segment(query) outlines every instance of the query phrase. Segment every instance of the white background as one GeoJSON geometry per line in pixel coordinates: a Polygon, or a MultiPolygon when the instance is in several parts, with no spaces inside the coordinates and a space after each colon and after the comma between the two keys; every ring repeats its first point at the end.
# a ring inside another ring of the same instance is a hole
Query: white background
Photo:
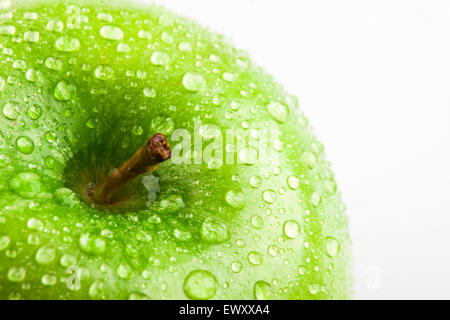
{"type": "Polygon", "coordinates": [[[324,144],[348,209],[354,246],[355,299],[450,298],[450,23],[450,0],[377,0],[327,0],[302,1],[297,0],[161,0],[157,2],[182,15],[188,16],[233,39],[238,47],[245,50],[292,93],[299,97],[301,106],[315,129],[316,134],[324,144]]]}

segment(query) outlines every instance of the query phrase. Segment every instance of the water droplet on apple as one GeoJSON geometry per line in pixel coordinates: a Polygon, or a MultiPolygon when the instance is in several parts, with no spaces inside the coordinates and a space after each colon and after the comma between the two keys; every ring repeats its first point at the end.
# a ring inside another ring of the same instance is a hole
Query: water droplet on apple
{"type": "Polygon", "coordinates": [[[304,275],[306,273],[306,269],[303,265],[299,265],[301,266],[298,266],[297,271],[299,275],[304,275]]]}
{"type": "Polygon", "coordinates": [[[53,70],[57,71],[61,71],[63,67],[63,62],[60,60],[54,57],[48,57],[45,61],[45,66],[50,69],[53,70]]]}
{"type": "Polygon", "coordinates": [[[292,190],[296,190],[299,186],[299,182],[300,183],[298,178],[295,176],[290,176],[287,181],[289,188],[294,189],[292,190]]]}
{"type": "Polygon", "coordinates": [[[13,64],[13,68],[18,70],[22,70],[26,69],[26,62],[23,60],[15,60],[13,64]]]}
{"type": "Polygon", "coordinates": [[[288,238],[293,239],[298,237],[300,233],[300,226],[298,222],[294,220],[289,220],[285,222],[283,228],[284,233],[288,238]]]}
{"type": "Polygon", "coordinates": [[[59,188],[54,192],[54,196],[57,202],[65,206],[72,208],[78,205],[80,202],[75,192],[70,189],[66,188],[59,188]]]}
{"type": "Polygon", "coordinates": [[[7,275],[8,279],[12,282],[21,282],[25,280],[26,274],[26,269],[22,267],[13,267],[9,269],[7,275]]]}
{"type": "Polygon", "coordinates": [[[1,236],[0,237],[0,252],[3,251],[8,248],[11,242],[11,240],[9,236],[5,235],[1,236]]]}
{"type": "Polygon", "coordinates": [[[14,26],[8,25],[2,25],[4,26],[0,26],[0,34],[3,35],[14,35],[16,32],[16,28],[14,26]]]}
{"type": "Polygon", "coordinates": [[[153,88],[151,88],[147,87],[143,89],[144,96],[150,98],[155,98],[156,96],[156,90],[153,88]]]}
{"type": "Polygon", "coordinates": [[[150,297],[142,293],[134,292],[129,295],[128,300],[150,300],[150,297]]]}
{"type": "Polygon", "coordinates": [[[118,27],[110,25],[106,25],[100,29],[100,33],[101,37],[102,37],[109,40],[120,40],[122,39],[124,35],[122,30],[118,27]]]}
{"type": "Polygon", "coordinates": [[[227,72],[225,72],[222,76],[224,80],[229,81],[227,82],[231,82],[234,81],[236,77],[233,73],[227,72]]]}
{"type": "Polygon", "coordinates": [[[274,191],[270,189],[269,190],[265,190],[262,195],[263,200],[267,203],[270,204],[274,203],[277,197],[275,191],[274,191]]]}
{"type": "Polygon", "coordinates": [[[168,44],[172,44],[174,41],[174,39],[172,35],[165,31],[164,31],[161,36],[162,41],[168,44]]]}
{"type": "Polygon", "coordinates": [[[41,79],[41,75],[39,71],[32,68],[31,68],[27,70],[26,75],[26,79],[31,82],[35,82],[40,80],[41,79]]]}
{"type": "Polygon", "coordinates": [[[55,42],[55,48],[60,51],[67,52],[71,52],[79,50],[80,46],[80,42],[78,39],[66,36],[65,36],[58,38],[55,42]]]}
{"type": "Polygon", "coordinates": [[[169,62],[169,56],[165,53],[160,51],[155,51],[152,55],[151,57],[151,61],[154,65],[163,66],[167,65],[169,62]]]}
{"type": "Polygon", "coordinates": [[[304,151],[302,154],[302,159],[304,163],[309,169],[313,169],[316,165],[316,156],[312,153],[308,151],[304,151]]]}
{"type": "Polygon", "coordinates": [[[264,221],[262,217],[258,215],[255,215],[251,217],[251,223],[253,227],[257,229],[261,229],[264,225],[264,221]]]}
{"type": "Polygon", "coordinates": [[[116,271],[117,276],[122,279],[131,279],[133,275],[133,273],[131,267],[127,264],[123,264],[123,263],[119,265],[116,271]]]}
{"type": "Polygon", "coordinates": [[[92,300],[104,300],[108,299],[109,296],[108,291],[106,284],[102,281],[101,280],[97,280],[93,282],[89,288],[88,292],[89,296],[92,300]]]}
{"type": "Polygon", "coordinates": [[[101,80],[108,80],[113,78],[114,74],[114,70],[110,67],[105,65],[101,65],[96,68],[94,73],[96,78],[100,79],[101,80]]]}
{"type": "Polygon", "coordinates": [[[149,40],[153,39],[152,38],[152,35],[150,31],[142,30],[141,29],[138,33],[138,37],[142,39],[149,40]]]}
{"type": "Polygon", "coordinates": [[[270,284],[264,281],[260,280],[255,282],[254,287],[254,296],[256,300],[270,300],[272,297],[272,288],[270,284]]]}
{"type": "Polygon", "coordinates": [[[2,154],[0,154],[0,168],[6,168],[11,162],[11,158],[10,160],[9,156],[2,154]]]}
{"type": "Polygon", "coordinates": [[[182,82],[184,87],[189,91],[193,92],[197,92],[203,90],[206,86],[206,82],[203,76],[199,74],[189,72],[184,75],[183,80],[182,82]]]}
{"type": "Polygon", "coordinates": [[[263,262],[263,257],[259,252],[253,251],[247,255],[247,257],[248,261],[253,265],[261,265],[263,262]]]}
{"type": "Polygon", "coordinates": [[[87,253],[94,254],[98,254],[103,253],[106,249],[106,243],[104,239],[94,236],[90,234],[83,234],[79,239],[79,243],[82,250],[87,253]]]}
{"type": "Polygon", "coordinates": [[[261,184],[262,181],[261,177],[257,176],[252,176],[250,179],[250,185],[255,188],[258,188],[261,184]]]}
{"type": "Polygon", "coordinates": [[[101,12],[97,14],[97,19],[108,22],[111,22],[113,19],[112,15],[108,13],[105,13],[101,12]]]}
{"type": "Polygon", "coordinates": [[[134,126],[133,126],[132,130],[132,134],[138,136],[143,134],[143,128],[141,126],[137,125],[136,125],[134,126]]]}
{"type": "Polygon", "coordinates": [[[309,284],[308,287],[309,292],[313,295],[316,295],[319,291],[320,287],[319,284],[309,284]]]}
{"type": "Polygon", "coordinates": [[[34,150],[34,143],[32,139],[27,136],[20,136],[16,141],[16,147],[18,151],[24,154],[31,154],[34,150]]]}
{"type": "Polygon", "coordinates": [[[325,241],[325,246],[327,254],[331,257],[334,257],[339,253],[340,249],[340,245],[338,241],[338,240],[333,237],[327,237],[325,241]]]}
{"type": "Polygon", "coordinates": [[[235,208],[242,208],[244,205],[244,195],[242,192],[238,191],[234,191],[230,190],[232,191],[228,191],[226,195],[226,200],[228,204],[235,208]]]}
{"type": "Polygon", "coordinates": [[[277,256],[278,252],[278,247],[277,247],[274,245],[270,245],[267,250],[268,254],[273,257],[277,256]]]}
{"type": "Polygon", "coordinates": [[[41,279],[41,283],[44,285],[48,286],[52,286],[56,284],[57,280],[56,276],[49,274],[44,274],[41,279]]]}
{"type": "Polygon", "coordinates": [[[132,50],[131,49],[127,43],[121,42],[117,45],[116,51],[117,49],[117,52],[124,53],[128,53],[132,50]]]}
{"type": "Polygon", "coordinates": [[[60,262],[61,266],[66,267],[66,268],[72,265],[75,265],[77,261],[76,257],[70,254],[65,254],[61,257],[60,262]]]}
{"type": "Polygon", "coordinates": [[[36,20],[38,18],[38,14],[35,12],[25,12],[24,15],[24,19],[31,20],[36,20]]]}
{"type": "Polygon", "coordinates": [[[320,196],[317,192],[313,192],[311,196],[311,202],[313,206],[313,207],[317,207],[319,205],[321,201],[321,197],[320,196]]]}
{"type": "Polygon", "coordinates": [[[56,99],[62,101],[66,101],[70,99],[74,90],[73,86],[68,83],[68,82],[64,80],[60,80],[57,84],[55,88],[54,95],[56,99]]]}
{"type": "Polygon", "coordinates": [[[64,28],[64,24],[62,21],[58,20],[51,19],[48,23],[47,22],[46,28],[48,31],[55,32],[62,32],[64,28]]]}
{"type": "Polygon", "coordinates": [[[56,142],[57,137],[55,133],[51,131],[47,131],[44,136],[45,139],[48,143],[52,143],[56,142]]]}
{"type": "Polygon", "coordinates": [[[4,9],[9,8],[11,4],[11,0],[1,0],[0,3],[0,9],[4,9]]]}
{"type": "Polygon", "coordinates": [[[27,222],[27,227],[32,230],[41,231],[44,227],[42,221],[36,218],[29,218],[27,222]]]}
{"type": "Polygon", "coordinates": [[[0,91],[3,91],[6,85],[6,81],[1,75],[0,77],[0,91]]]}
{"type": "Polygon", "coordinates": [[[279,122],[284,122],[287,120],[288,114],[288,107],[278,102],[272,102],[269,103],[266,107],[269,112],[273,118],[279,122]]]}
{"type": "Polygon", "coordinates": [[[204,220],[201,227],[201,236],[204,241],[211,243],[221,243],[229,240],[230,236],[229,230],[225,224],[217,219],[209,217],[204,220]]]}
{"type": "Polygon", "coordinates": [[[191,52],[192,50],[192,45],[188,42],[181,42],[178,47],[180,51],[185,52],[191,52]]]}
{"type": "Polygon", "coordinates": [[[39,248],[37,252],[36,251],[35,259],[38,264],[42,265],[46,265],[51,263],[55,260],[56,254],[56,253],[55,249],[49,246],[44,246],[40,248],[39,248]]]}
{"type": "Polygon", "coordinates": [[[24,34],[24,40],[28,42],[37,43],[39,41],[40,33],[36,31],[26,31],[24,34]]]}
{"type": "Polygon", "coordinates": [[[19,107],[18,103],[14,102],[8,102],[4,105],[3,110],[3,114],[6,119],[11,120],[15,120],[18,118],[19,114],[20,107],[19,107]]]}
{"type": "Polygon", "coordinates": [[[194,270],[187,276],[184,282],[183,289],[186,296],[191,299],[205,300],[213,298],[215,296],[217,289],[217,280],[215,276],[211,272],[204,270],[194,270]]]}

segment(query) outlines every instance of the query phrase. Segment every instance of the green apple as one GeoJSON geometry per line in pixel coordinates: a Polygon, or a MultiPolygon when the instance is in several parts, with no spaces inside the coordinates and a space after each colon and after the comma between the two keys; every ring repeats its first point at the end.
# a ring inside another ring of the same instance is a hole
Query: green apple
{"type": "Polygon", "coordinates": [[[296,100],[259,67],[254,66],[246,53],[236,49],[224,37],[160,7],[109,1],[26,1],[0,0],[0,299],[346,299],[352,294],[350,241],[347,216],[321,143],[317,141],[296,100]],[[119,190],[113,200],[101,206],[86,195],[89,185],[101,183],[113,169],[120,167],[155,133],[166,135],[172,149],[172,159],[161,163],[156,171],[138,176],[119,190]]]}

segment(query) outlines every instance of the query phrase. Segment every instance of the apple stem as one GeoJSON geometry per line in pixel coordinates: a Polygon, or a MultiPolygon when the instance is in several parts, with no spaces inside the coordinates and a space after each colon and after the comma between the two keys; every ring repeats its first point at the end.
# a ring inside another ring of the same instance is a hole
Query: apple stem
{"type": "Polygon", "coordinates": [[[152,137],[128,160],[119,168],[114,169],[104,180],[101,184],[88,186],[88,194],[94,203],[104,205],[112,204],[114,196],[120,188],[136,177],[142,174],[153,172],[158,168],[158,164],[171,158],[171,150],[167,139],[163,134],[157,133],[152,137]]]}

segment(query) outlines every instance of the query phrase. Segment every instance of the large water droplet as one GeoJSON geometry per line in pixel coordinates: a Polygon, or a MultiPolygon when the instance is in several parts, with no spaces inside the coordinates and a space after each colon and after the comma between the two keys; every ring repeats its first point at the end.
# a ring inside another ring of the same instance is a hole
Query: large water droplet
{"type": "Polygon", "coordinates": [[[66,101],[70,99],[74,90],[73,86],[68,83],[67,81],[63,80],[58,82],[55,88],[54,95],[56,99],[62,101],[66,101]]]}
{"type": "Polygon", "coordinates": [[[191,299],[205,300],[213,298],[215,296],[217,288],[217,281],[215,277],[211,272],[204,270],[193,270],[186,278],[183,287],[186,296],[191,299]]]}
{"type": "Polygon", "coordinates": [[[37,252],[35,258],[36,262],[41,265],[46,265],[51,263],[55,260],[56,254],[56,252],[54,248],[47,246],[42,246],[37,252]]]}
{"type": "Polygon", "coordinates": [[[274,119],[280,122],[284,122],[287,120],[288,114],[288,107],[278,102],[271,102],[267,105],[267,109],[274,119]]]}
{"type": "Polygon", "coordinates": [[[211,243],[221,243],[226,241],[230,238],[230,234],[228,229],[226,225],[222,222],[214,218],[206,218],[203,222],[201,228],[201,236],[204,241],[211,243]]]}
{"type": "Polygon", "coordinates": [[[4,105],[3,110],[3,114],[6,119],[11,120],[15,120],[18,118],[19,114],[19,109],[20,111],[19,105],[15,102],[8,102],[4,105]]]}
{"type": "Polygon", "coordinates": [[[206,82],[203,76],[199,74],[189,72],[184,75],[183,80],[183,86],[189,91],[193,92],[197,92],[203,90],[206,86],[206,82]]]}
{"type": "Polygon", "coordinates": [[[69,37],[68,36],[64,36],[59,38],[55,41],[55,48],[60,51],[69,52],[71,52],[79,50],[80,46],[80,42],[78,39],[69,37]]]}
{"type": "Polygon", "coordinates": [[[110,25],[106,25],[100,29],[100,34],[103,38],[111,40],[120,40],[122,39],[124,35],[122,30],[119,28],[115,26],[110,25]]]}
{"type": "Polygon", "coordinates": [[[340,249],[340,245],[338,241],[338,240],[333,237],[327,237],[325,241],[325,245],[327,254],[331,257],[334,257],[339,253],[340,249]]]}
{"type": "Polygon", "coordinates": [[[18,151],[24,154],[31,154],[34,150],[34,143],[32,139],[27,136],[20,136],[16,141],[16,147],[18,151]]]}
{"type": "Polygon", "coordinates": [[[289,220],[285,222],[283,228],[284,233],[288,238],[293,239],[299,236],[300,232],[300,226],[298,222],[294,220],[289,220]]]}
{"type": "Polygon", "coordinates": [[[256,300],[270,300],[272,297],[272,289],[270,284],[264,281],[260,280],[255,282],[254,287],[254,296],[256,300]]]}

